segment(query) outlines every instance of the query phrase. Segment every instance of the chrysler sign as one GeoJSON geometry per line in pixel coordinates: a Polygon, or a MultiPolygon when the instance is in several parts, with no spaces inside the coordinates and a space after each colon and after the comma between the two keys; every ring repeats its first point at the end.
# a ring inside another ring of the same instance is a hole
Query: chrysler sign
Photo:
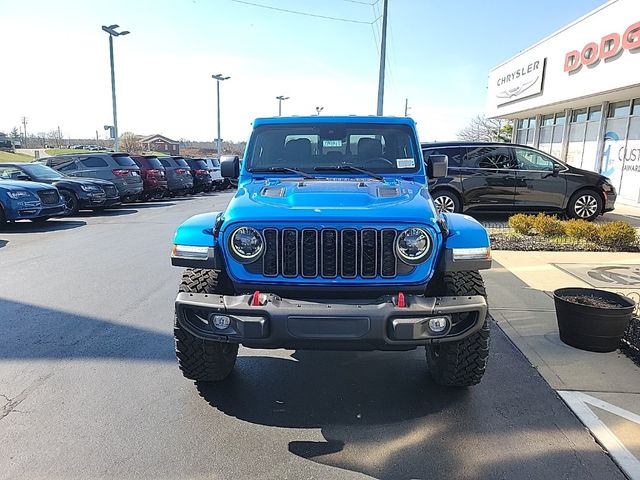
{"type": "Polygon", "coordinates": [[[545,66],[545,58],[535,58],[529,60],[520,62],[516,65],[498,69],[491,73],[495,88],[496,105],[500,105],[532,96],[532,95],[539,94],[542,90],[545,66]]]}

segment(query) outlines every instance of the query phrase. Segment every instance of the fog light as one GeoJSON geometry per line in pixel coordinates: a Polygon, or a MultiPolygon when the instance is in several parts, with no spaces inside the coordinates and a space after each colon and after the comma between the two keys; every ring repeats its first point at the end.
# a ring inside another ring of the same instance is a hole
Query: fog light
{"type": "Polygon", "coordinates": [[[443,317],[435,317],[429,319],[429,328],[432,332],[436,333],[440,333],[444,331],[448,326],[448,322],[447,318],[443,317]]]}
{"type": "Polygon", "coordinates": [[[223,330],[229,327],[230,323],[230,319],[228,316],[222,315],[211,315],[210,318],[215,328],[222,330],[223,330]]]}

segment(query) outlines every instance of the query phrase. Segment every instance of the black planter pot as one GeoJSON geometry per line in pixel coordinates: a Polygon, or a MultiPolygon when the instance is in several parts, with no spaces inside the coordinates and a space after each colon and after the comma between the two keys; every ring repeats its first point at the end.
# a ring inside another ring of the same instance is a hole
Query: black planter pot
{"type": "Polygon", "coordinates": [[[562,288],[554,291],[554,299],[557,319],[561,341],[576,348],[597,352],[610,352],[617,349],[633,314],[635,302],[628,298],[618,294],[602,290],[586,288],[562,288]],[[576,303],[563,298],[569,296],[589,296],[617,303],[623,307],[603,308],[576,303]]]}

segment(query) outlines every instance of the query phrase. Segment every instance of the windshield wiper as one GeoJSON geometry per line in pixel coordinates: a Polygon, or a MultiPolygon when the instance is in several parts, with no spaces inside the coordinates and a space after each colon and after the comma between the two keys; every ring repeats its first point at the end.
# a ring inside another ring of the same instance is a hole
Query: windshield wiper
{"type": "Polygon", "coordinates": [[[352,171],[362,173],[370,176],[375,179],[382,181],[385,179],[382,176],[367,170],[357,167],[349,165],[342,165],[338,166],[323,166],[315,167],[313,171],[352,171]]]}
{"type": "Polygon", "coordinates": [[[266,168],[253,168],[248,170],[252,173],[293,173],[301,175],[304,179],[314,179],[315,177],[307,173],[297,169],[286,167],[270,167],[266,168]]]}

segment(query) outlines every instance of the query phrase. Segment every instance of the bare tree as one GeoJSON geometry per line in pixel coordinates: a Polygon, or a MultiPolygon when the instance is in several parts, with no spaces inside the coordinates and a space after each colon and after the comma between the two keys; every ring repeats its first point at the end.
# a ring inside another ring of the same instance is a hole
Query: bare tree
{"type": "Polygon", "coordinates": [[[143,148],[141,140],[142,137],[131,132],[124,132],[120,137],[120,143],[124,152],[133,153],[139,154],[143,152],[143,148]]]}
{"type": "Polygon", "coordinates": [[[47,144],[52,146],[55,145],[56,147],[60,148],[62,143],[62,139],[60,131],[58,129],[54,129],[54,130],[49,131],[46,136],[47,140],[47,144]]]}
{"type": "Polygon", "coordinates": [[[508,120],[487,118],[483,115],[478,115],[471,120],[469,125],[465,127],[458,132],[458,136],[459,140],[474,141],[511,142],[512,125],[508,120]]]}

